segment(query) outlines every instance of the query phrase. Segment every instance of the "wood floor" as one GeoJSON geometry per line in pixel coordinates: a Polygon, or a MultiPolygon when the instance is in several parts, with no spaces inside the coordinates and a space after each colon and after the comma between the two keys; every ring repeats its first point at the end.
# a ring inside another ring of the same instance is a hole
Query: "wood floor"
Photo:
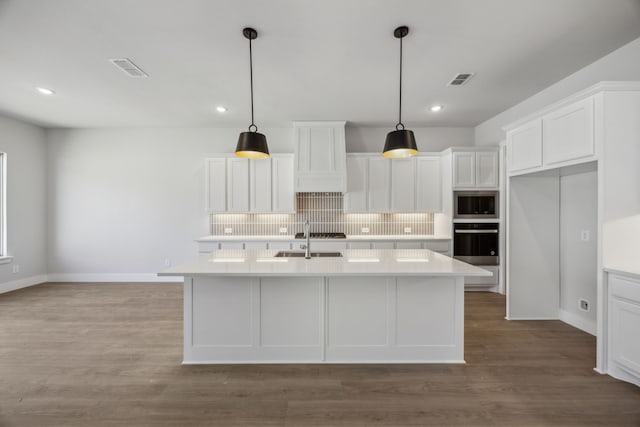
{"type": "Polygon", "coordinates": [[[46,284],[0,295],[0,426],[204,426],[209,425],[366,426],[370,425],[495,426],[640,426],[640,388],[595,373],[595,338],[558,321],[514,322],[504,321],[504,296],[487,293],[466,293],[466,365],[293,365],[181,366],[182,336],[182,288],[175,284],[46,284]]]}

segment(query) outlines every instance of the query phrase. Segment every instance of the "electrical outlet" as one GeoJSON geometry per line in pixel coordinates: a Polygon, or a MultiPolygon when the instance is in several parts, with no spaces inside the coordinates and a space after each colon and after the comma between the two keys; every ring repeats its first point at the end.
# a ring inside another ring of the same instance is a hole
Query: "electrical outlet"
{"type": "Polygon", "coordinates": [[[20,269],[20,268],[19,264],[14,264],[12,267],[12,272],[15,273],[19,273],[20,269]]]}
{"type": "Polygon", "coordinates": [[[233,233],[233,229],[230,227],[225,227],[224,229],[224,233],[227,234],[231,234],[233,233]]]}
{"type": "Polygon", "coordinates": [[[580,310],[589,312],[588,311],[590,310],[590,304],[588,300],[581,298],[579,300],[579,306],[580,310]]]}
{"type": "Polygon", "coordinates": [[[581,241],[586,242],[590,241],[590,231],[588,230],[582,230],[581,233],[581,241]]]}
{"type": "Polygon", "coordinates": [[[361,230],[362,233],[369,233],[370,230],[369,227],[362,227],[361,230]]]}
{"type": "Polygon", "coordinates": [[[410,233],[412,232],[412,228],[410,227],[404,227],[404,233],[410,233]]]}
{"type": "Polygon", "coordinates": [[[287,227],[280,227],[279,230],[280,233],[286,234],[288,230],[287,227]]]}
{"type": "Polygon", "coordinates": [[[171,260],[169,258],[165,258],[164,263],[164,264],[166,267],[170,267],[171,265],[171,260]]]}

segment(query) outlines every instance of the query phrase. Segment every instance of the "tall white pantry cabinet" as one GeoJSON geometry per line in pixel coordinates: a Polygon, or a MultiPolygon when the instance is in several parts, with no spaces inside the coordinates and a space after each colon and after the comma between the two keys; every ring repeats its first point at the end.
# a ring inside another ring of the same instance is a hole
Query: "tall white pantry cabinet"
{"type": "Polygon", "coordinates": [[[637,334],[640,330],[640,224],[640,82],[601,82],[504,128],[507,134],[507,196],[509,200],[507,238],[507,319],[559,318],[559,282],[563,265],[559,255],[558,225],[560,192],[557,183],[559,177],[586,172],[597,172],[597,253],[596,257],[597,317],[595,328],[597,339],[597,371],[640,385],[640,341],[637,334]]]}

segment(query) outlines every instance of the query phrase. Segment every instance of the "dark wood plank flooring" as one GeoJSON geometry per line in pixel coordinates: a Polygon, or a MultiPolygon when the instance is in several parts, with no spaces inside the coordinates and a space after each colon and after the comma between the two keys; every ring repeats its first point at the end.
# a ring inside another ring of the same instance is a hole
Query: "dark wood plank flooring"
{"type": "Polygon", "coordinates": [[[181,366],[182,336],[182,289],[176,284],[55,284],[51,283],[0,295],[0,426],[186,426],[227,425],[322,426],[415,425],[448,426],[640,426],[640,388],[595,373],[595,338],[558,321],[510,322],[504,320],[504,296],[488,293],[466,293],[466,365],[267,365],[181,366]]]}

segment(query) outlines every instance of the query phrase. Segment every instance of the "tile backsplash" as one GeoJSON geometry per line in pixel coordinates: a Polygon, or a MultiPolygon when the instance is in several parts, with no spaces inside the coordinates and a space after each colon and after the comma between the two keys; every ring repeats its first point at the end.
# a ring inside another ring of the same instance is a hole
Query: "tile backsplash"
{"type": "Polygon", "coordinates": [[[318,193],[297,193],[296,208],[296,214],[210,214],[211,235],[240,235],[257,236],[292,235],[302,231],[305,220],[309,219],[311,226],[311,232],[342,232],[349,235],[434,235],[434,213],[383,213],[347,214],[343,212],[343,195],[339,193],[316,192],[318,193]]]}

